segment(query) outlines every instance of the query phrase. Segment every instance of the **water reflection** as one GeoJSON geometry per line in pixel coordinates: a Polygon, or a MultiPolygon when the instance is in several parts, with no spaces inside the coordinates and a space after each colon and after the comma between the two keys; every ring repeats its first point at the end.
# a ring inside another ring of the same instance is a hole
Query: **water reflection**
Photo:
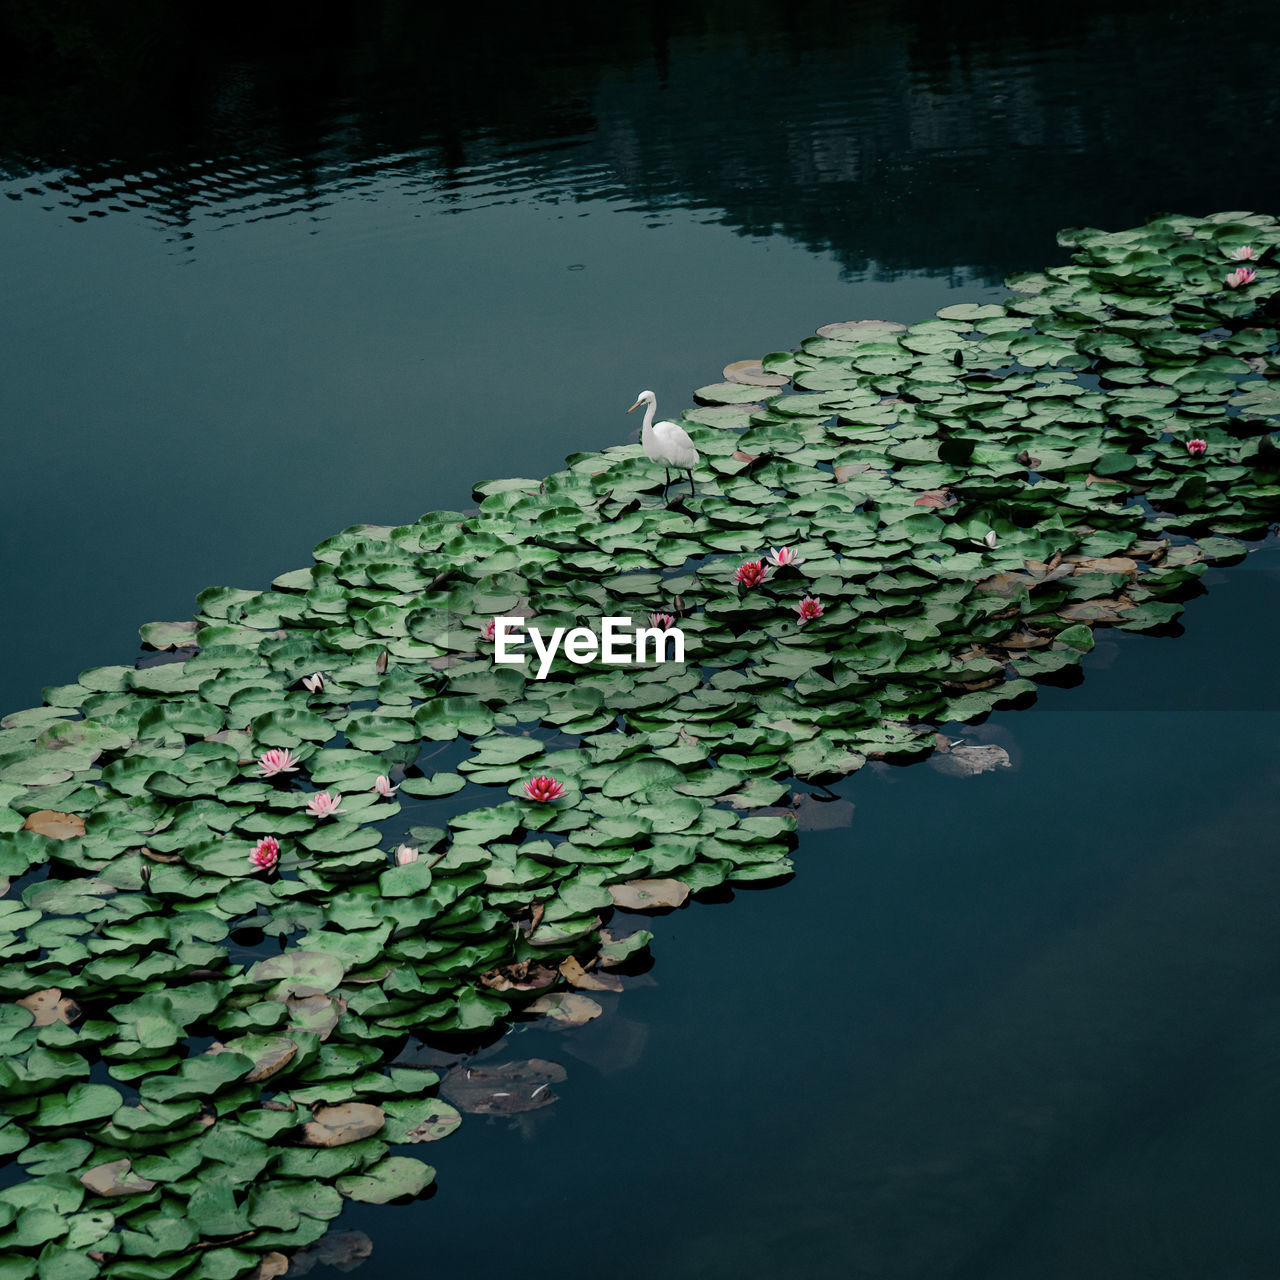
{"type": "Polygon", "coordinates": [[[127,5],[118,25],[84,4],[24,7],[7,13],[11,81],[0,126],[0,161],[10,176],[5,193],[80,220],[126,214],[153,219],[173,241],[188,244],[215,229],[284,216],[322,224],[334,205],[393,192],[437,211],[532,199],[551,202],[606,200],[653,214],[696,208],[748,235],[783,234],[814,250],[833,251],[847,271],[950,270],[955,262],[977,263],[989,277],[1044,259],[1053,230],[1074,221],[1137,223],[1160,207],[1197,212],[1222,205],[1225,181],[1237,206],[1274,208],[1280,189],[1276,160],[1256,145],[1280,113],[1280,88],[1269,71],[1280,23],[1275,6],[1252,0],[1210,10],[1191,1],[1074,5],[1070,17],[1020,4],[902,9],[884,2],[808,5],[703,3],[601,13],[582,3],[507,15],[500,21],[394,3],[328,10],[304,25],[231,6],[215,16],[127,5]]]}

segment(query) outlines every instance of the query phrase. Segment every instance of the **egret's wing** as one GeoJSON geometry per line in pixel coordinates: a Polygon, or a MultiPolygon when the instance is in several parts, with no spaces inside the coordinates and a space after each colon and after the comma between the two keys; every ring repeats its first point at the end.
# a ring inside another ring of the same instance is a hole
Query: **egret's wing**
{"type": "Polygon", "coordinates": [[[669,420],[655,424],[654,434],[660,442],[664,451],[672,460],[673,464],[681,467],[692,468],[698,464],[699,456],[690,435],[681,427],[669,420]]]}

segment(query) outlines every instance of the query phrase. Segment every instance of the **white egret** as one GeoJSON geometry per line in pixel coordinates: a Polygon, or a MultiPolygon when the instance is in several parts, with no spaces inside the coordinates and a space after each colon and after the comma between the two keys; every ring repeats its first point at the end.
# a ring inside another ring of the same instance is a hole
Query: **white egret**
{"type": "Polygon", "coordinates": [[[650,390],[643,390],[627,413],[646,404],[641,436],[644,452],[648,458],[666,468],[666,483],[663,490],[664,496],[671,482],[670,471],[673,467],[688,472],[692,494],[693,490],[693,468],[699,464],[699,455],[688,433],[681,426],[669,421],[653,423],[656,410],[656,394],[650,390]]]}

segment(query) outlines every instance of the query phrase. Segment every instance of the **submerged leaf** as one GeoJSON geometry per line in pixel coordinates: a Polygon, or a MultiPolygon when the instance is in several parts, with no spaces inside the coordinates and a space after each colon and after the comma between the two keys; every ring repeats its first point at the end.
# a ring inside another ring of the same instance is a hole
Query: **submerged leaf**
{"type": "Polygon", "coordinates": [[[483,1115],[507,1115],[538,1109],[549,1105],[557,1099],[549,1085],[566,1080],[566,1072],[559,1064],[540,1059],[495,1064],[489,1063],[456,1067],[449,1071],[441,1083],[441,1093],[462,1112],[483,1115]]]}
{"type": "Polygon", "coordinates": [[[951,747],[949,751],[932,756],[929,761],[930,765],[940,772],[957,777],[967,777],[1001,768],[1008,768],[1012,764],[1006,749],[994,744],[962,744],[951,747]]]}

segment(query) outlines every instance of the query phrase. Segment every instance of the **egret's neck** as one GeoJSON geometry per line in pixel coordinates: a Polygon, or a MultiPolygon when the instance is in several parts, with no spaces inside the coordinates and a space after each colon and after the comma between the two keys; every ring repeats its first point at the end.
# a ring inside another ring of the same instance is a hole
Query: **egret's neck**
{"type": "Polygon", "coordinates": [[[644,415],[642,427],[642,439],[647,440],[651,435],[656,409],[656,400],[650,399],[647,404],[644,415]]]}

